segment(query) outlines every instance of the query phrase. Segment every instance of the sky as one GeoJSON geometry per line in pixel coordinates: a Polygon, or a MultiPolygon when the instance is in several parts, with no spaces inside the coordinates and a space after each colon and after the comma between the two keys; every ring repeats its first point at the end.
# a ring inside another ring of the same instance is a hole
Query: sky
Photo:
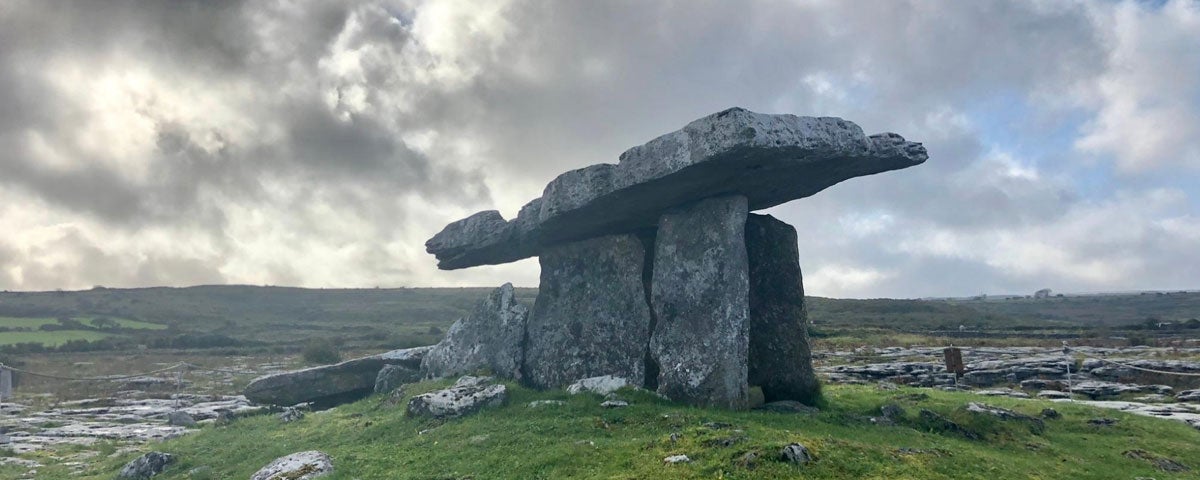
{"type": "Polygon", "coordinates": [[[422,244],[446,224],[480,210],[496,209],[509,218],[560,172],[597,163],[615,163],[621,152],[711,113],[737,105],[757,112],[840,117],[856,122],[868,133],[894,132],[928,147],[929,161],[914,168],[846,181],[813,196],[765,211],[797,227],[806,291],[813,295],[866,298],[975,295],[980,293],[1083,292],[1200,288],[1200,1],[1141,2],[1048,0],[843,2],[834,0],[672,1],[285,0],[217,1],[0,0],[0,290],[38,290],[217,284],[353,287],[537,285],[537,260],[443,272],[422,244]]]}

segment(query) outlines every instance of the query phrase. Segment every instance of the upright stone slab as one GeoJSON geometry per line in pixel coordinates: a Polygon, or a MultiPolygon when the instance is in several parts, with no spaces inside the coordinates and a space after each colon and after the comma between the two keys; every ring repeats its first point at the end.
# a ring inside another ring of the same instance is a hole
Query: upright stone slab
{"type": "Polygon", "coordinates": [[[512,284],[507,283],[491,292],[487,298],[478,303],[469,315],[455,322],[448,331],[445,338],[431,349],[425,356],[420,367],[422,375],[429,377],[445,377],[470,373],[487,368],[497,375],[505,378],[520,379],[520,371],[525,328],[529,310],[516,301],[512,284]]]}
{"type": "Polygon", "coordinates": [[[749,269],[749,384],[760,386],[767,402],[792,399],[812,405],[819,395],[819,384],[812,367],[807,334],[807,318],[801,272],[798,257],[797,234],[793,227],[768,215],[751,214],[748,218],[745,232],[749,269]]]}
{"type": "Polygon", "coordinates": [[[741,195],[711,198],[668,211],[659,220],[655,247],[651,288],[651,304],[656,316],[656,325],[650,344],[650,353],[659,370],[657,391],[675,400],[695,405],[741,408],[745,405],[747,393],[748,320],[749,314],[748,293],[749,289],[748,264],[744,233],[748,211],[747,199],[741,195]]]}
{"type": "Polygon", "coordinates": [[[544,251],[540,257],[541,272],[540,289],[528,322],[524,372],[526,383],[537,388],[562,387],[583,378],[610,375],[623,378],[636,385],[643,385],[646,343],[650,333],[651,315],[645,297],[642,279],[645,252],[641,241],[635,235],[611,235],[555,246],[544,251]]]}

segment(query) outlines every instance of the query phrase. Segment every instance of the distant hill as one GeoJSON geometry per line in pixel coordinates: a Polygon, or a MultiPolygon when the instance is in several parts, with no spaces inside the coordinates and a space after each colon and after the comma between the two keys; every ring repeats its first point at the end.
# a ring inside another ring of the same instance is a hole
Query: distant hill
{"type": "MultiPolygon", "coordinates": [[[[125,322],[145,322],[169,327],[161,330],[125,330],[124,335],[159,336],[194,334],[217,334],[248,341],[295,345],[316,337],[338,338],[362,345],[388,345],[435,342],[454,320],[463,316],[491,289],[475,288],[314,289],[231,285],[177,288],[95,289],[84,291],[54,292],[0,292],[0,317],[40,319],[109,317],[125,322]]],[[[914,332],[957,329],[961,326],[974,330],[1047,329],[1105,327],[1157,322],[1180,323],[1200,316],[1200,292],[1183,293],[1091,295],[1042,298],[909,300],[893,299],[856,300],[809,297],[809,315],[817,329],[872,328],[914,332]]],[[[518,288],[518,300],[532,306],[537,289],[518,288]]]]}

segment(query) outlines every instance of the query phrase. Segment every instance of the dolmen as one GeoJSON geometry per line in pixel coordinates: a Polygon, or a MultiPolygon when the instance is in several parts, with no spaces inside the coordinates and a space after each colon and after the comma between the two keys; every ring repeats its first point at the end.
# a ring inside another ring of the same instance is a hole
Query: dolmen
{"type": "Polygon", "coordinates": [[[820,391],[811,363],[796,229],[772,216],[750,213],[814,194],[846,179],[919,165],[928,158],[924,147],[890,132],[868,136],[855,124],[838,118],[761,114],[734,107],[696,120],[680,129],[623,152],[617,164],[597,164],[560,175],[510,221],[491,209],[451,223],[425,244],[444,270],[505,263],[537,255],[541,268],[539,291],[531,310],[515,301],[511,284],[498,289],[450,329],[445,339],[426,354],[421,367],[425,376],[446,377],[483,369],[537,388],[560,388],[584,378],[611,375],[690,405],[745,409],[750,387],[760,387],[767,402],[787,400],[813,403],[820,391]]]}

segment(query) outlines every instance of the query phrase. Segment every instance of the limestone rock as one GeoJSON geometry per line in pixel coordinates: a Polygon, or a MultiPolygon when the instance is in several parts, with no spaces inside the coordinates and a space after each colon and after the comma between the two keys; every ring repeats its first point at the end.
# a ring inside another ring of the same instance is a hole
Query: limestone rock
{"type": "Polygon", "coordinates": [[[650,355],[659,370],[657,390],[673,400],[695,405],[739,408],[745,405],[747,394],[748,321],[749,313],[748,295],[749,285],[745,233],[747,210],[746,196],[726,196],[708,199],[670,211],[662,216],[656,236],[651,287],[651,303],[657,323],[650,344],[650,355]]]}
{"type": "Polygon", "coordinates": [[[643,385],[646,347],[650,332],[651,316],[642,280],[645,252],[641,241],[635,235],[611,235],[550,247],[540,255],[541,277],[539,292],[528,321],[524,382],[539,389],[561,387],[577,379],[607,374],[621,377],[637,385],[643,385]]]}
{"type": "Polygon", "coordinates": [[[178,410],[167,413],[167,418],[168,424],[175,426],[192,427],[197,425],[196,420],[189,414],[184,411],[178,410]]]}
{"type": "Polygon", "coordinates": [[[417,382],[421,379],[420,368],[413,368],[403,365],[385,365],[379,372],[376,377],[373,391],[376,393],[387,393],[404,384],[417,382]]]}
{"type": "Polygon", "coordinates": [[[794,400],[779,400],[781,401],[768,402],[756,409],[773,412],[782,413],[815,414],[819,412],[819,409],[794,400]]]}
{"type": "Polygon", "coordinates": [[[1183,402],[1200,402],[1200,388],[1195,390],[1187,390],[1179,392],[1175,397],[1176,401],[1183,402]]]}
{"type": "Polygon", "coordinates": [[[692,460],[686,455],[679,454],[681,455],[674,455],[666,457],[662,460],[665,464],[669,464],[688,463],[692,460]]]}
{"type": "Polygon", "coordinates": [[[418,347],[393,351],[371,356],[350,360],[336,364],[264,376],[253,380],[244,390],[245,398],[257,403],[291,406],[300,403],[311,402],[319,406],[329,406],[362,398],[373,391],[377,375],[385,365],[402,365],[413,369],[418,368],[423,357],[432,347],[418,347]]]}
{"type": "Polygon", "coordinates": [[[291,423],[303,419],[305,415],[301,410],[295,407],[285,407],[277,416],[282,423],[291,423]]]}
{"type": "Polygon", "coordinates": [[[331,458],[325,453],[313,450],[295,453],[276,459],[252,475],[250,480],[307,480],[323,476],[332,472],[334,468],[331,458]]]}
{"type": "Polygon", "coordinates": [[[439,259],[439,268],[450,269],[505,263],[540,254],[543,248],[560,243],[609,234],[628,233],[655,225],[664,210],[718,194],[739,194],[747,198],[749,209],[758,210],[810,195],[850,178],[909,167],[924,162],[927,157],[924,147],[891,133],[866,136],[856,124],[837,118],[761,114],[734,107],[691,122],[683,128],[623,152],[617,165],[600,164],[564,173],[547,185],[542,197],[527,204],[512,221],[506,221],[495,211],[481,212],[451,224],[428,241],[425,248],[439,259]]]}
{"type": "Polygon", "coordinates": [[[507,391],[504,385],[494,384],[476,377],[464,377],[452,387],[413,397],[409,402],[407,409],[407,415],[440,418],[453,418],[476,412],[486,407],[499,406],[507,399],[507,391]]]}
{"type": "Polygon", "coordinates": [[[567,392],[573,395],[588,392],[600,395],[607,395],[627,386],[634,386],[626,378],[609,375],[602,375],[602,376],[583,378],[573,383],[566,388],[567,392]]]}
{"type": "Polygon", "coordinates": [[[806,447],[797,443],[793,443],[786,446],[781,450],[780,457],[782,461],[795,464],[805,464],[812,461],[812,455],[806,447]]]}
{"type": "Polygon", "coordinates": [[[1028,423],[1032,433],[1039,434],[1043,433],[1045,428],[1044,422],[1041,419],[1010,410],[989,405],[971,402],[966,406],[966,410],[973,413],[992,416],[1007,421],[1016,421],[1028,423]]]}
{"type": "Polygon", "coordinates": [[[791,226],[768,215],[750,215],[747,220],[745,232],[749,271],[749,351],[748,378],[750,384],[761,386],[766,401],[795,400],[810,404],[814,404],[820,394],[818,380],[813,370],[807,332],[807,318],[797,242],[796,230],[791,226]]]}
{"type": "Polygon", "coordinates": [[[142,480],[151,478],[163,472],[170,464],[174,463],[175,459],[173,455],[165,453],[151,451],[131,461],[122,467],[117,476],[117,478],[142,480]]]}
{"type": "Polygon", "coordinates": [[[517,301],[511,283],[507,283],[492,292],[475,306],[471,313],[453,324],[442,341],[437,344],[425,355],[419,369],[424,376],[440,378],[468,373],[483,369],[489,369],[498,375],[519,380],[528,309],[517,301]]]}

